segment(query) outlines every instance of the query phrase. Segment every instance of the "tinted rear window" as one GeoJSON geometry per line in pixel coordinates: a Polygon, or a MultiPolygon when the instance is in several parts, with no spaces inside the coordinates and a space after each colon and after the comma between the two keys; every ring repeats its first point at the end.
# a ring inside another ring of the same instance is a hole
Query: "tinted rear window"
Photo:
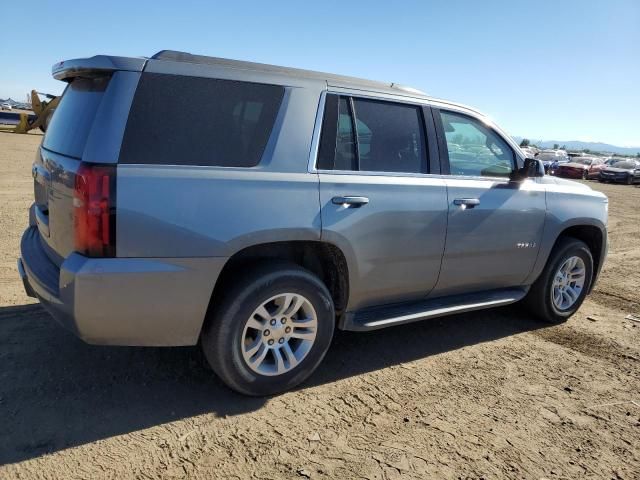
{"type": "Polygon", "coordinates": [[[141,78],[130,113],[119,159],[120,163],[251,167],[257,165],[261,158],[270,135],[284,94],[284,88],[279,86],[217,79],[146,73],[141,78]]]}
{"type": "Polygon", "coordinates": [[[109,81],[110,77],[89,78],[77,78],[67,87],[47,129],[43,142],[43,147],[49,150],[72,157],[81,158],[97,111],[109,81]]]}

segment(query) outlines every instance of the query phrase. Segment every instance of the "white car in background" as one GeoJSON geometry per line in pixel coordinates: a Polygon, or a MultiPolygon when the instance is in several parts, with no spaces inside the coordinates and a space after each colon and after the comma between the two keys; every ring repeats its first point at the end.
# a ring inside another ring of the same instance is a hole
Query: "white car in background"
{"type": "Polygon", "coordinates": [[[564,150],[550,150],[544,150],[538,154],[537,159],[543,162],[544,168],[546,172],[552,175],[554,174],[557,167],[560,164],[569,162],[569,157],[564,150]]]}
{"type": "Polygon", "coordinates": [[[2,103],[1,105],[1,109],[3,110],[7,110],[11,111],[12,110],[12,106],[8,103],[2,103]]]}
{"type": "Polygon", "coordinates": [[[528,146],[529,147],[520,147],[520,148],[527,158],[534,158],[538,155],[539,151],[537,148],[532,147],[528,146]]]}

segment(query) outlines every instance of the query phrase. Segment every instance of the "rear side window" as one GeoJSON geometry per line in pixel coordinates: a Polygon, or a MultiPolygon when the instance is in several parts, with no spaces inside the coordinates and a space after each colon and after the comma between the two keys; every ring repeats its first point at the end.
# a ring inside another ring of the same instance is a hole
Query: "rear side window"
{"type": "Polygon", "coordinates": [[[241,167],[253,167],[259,163],[271,133],[284,93],[284,87],[272,85],[206,78],[148,73],[144,73],[141,79],[134,98],[122,144],[119,162],[131,164],[154,164],[241,167]]]}
{"type": "Polygon", "coordinates": [[[318,168],[325,169],[382,172],[419,173],[426,172],[427,153],[421,107],[384,101],[328,95],[325,110],[318,163],[318,168]]]}
{"type": "Polygon", "coordinates": [[[68,85],[52,117],[43,141],[43,147],[54,152],[80,159],[82,155],[97,111],[109,82],[110,77],[100,77],[96,78],[76,78],[68,85]]]}

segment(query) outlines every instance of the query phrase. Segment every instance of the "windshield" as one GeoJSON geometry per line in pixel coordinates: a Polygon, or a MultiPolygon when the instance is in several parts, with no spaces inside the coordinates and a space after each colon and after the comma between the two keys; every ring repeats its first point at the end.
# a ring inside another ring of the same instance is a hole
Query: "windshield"
{"type": "Polygon", "coordinates": [[[612,165],[614,168],[629,169],[637,168],[637,163],[630,161],[620,161],[612,165]]]}
{"type": "Polygon", "coordinates": [[[591,165],[593,161],[592,159],[586,158],[575,158],[572,160],[574,164],[575,163],[586,165],[591,165]]]}

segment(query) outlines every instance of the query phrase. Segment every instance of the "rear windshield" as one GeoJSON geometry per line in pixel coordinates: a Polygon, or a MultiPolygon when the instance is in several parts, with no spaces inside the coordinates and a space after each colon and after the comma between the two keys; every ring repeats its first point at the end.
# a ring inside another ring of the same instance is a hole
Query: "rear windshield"
{"type": "Polygon", "coordinates": [[[209,166],[250,167],[258,165],[272,130],[284,93],[284,86],[205,78],[149,73],[144,73],[138,86],[129,117],[119,158],[119,163],[138,164],[199,165],[209,166]]]}
{"type": "Polygon", "coordinates": [[[77,78],[67,87],[47,129],[43,142],[43,147],[54,152],[81,159],[87,139],[97,111],[109,81],[110,77],[100,77],[98,78],[77,78]]]}

